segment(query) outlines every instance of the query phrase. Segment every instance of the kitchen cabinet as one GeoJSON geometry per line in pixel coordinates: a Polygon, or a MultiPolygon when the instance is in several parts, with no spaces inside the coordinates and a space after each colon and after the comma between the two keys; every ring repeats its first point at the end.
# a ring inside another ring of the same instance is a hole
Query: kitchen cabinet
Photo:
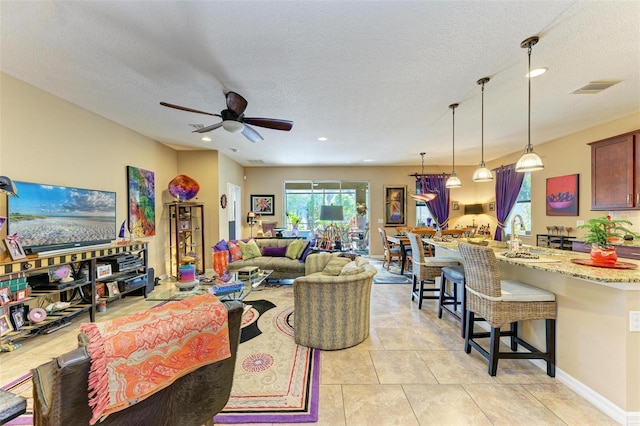
{"type": "Polygon", "coordinates": [[[591,143],[591,158],[592,162],[591,171],[592,197],[591,210],[627,210],[640,208],[640,130],[591,143]]]}

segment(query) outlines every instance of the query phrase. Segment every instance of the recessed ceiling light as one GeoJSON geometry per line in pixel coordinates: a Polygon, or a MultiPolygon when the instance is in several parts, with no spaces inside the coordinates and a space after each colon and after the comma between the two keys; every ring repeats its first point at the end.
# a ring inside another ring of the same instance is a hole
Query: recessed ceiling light
{"type": "Polygon", "coordinates": [[[318,141],[326,141],[329,139],[326,137],[318,137],[318,141]]]}
{"type": "Polygon", "coordinates": [[[201,140],[206,142],[210,142],[212,139],[210,137],[204,136],[206,137],[202,137],[201,140]]]}
{"type": "Polygon", "coordinates": [[[375,160],[373,159],[364,159],[363,162],[375,162],[375,160]]]}
{"type": "Polygon", "coordinates": [[[527,77],[534,78],[543,74],[549,69],[545,67],[543,68],[538,68],[530,71],[530,73],[525,76],[527,77]]]}

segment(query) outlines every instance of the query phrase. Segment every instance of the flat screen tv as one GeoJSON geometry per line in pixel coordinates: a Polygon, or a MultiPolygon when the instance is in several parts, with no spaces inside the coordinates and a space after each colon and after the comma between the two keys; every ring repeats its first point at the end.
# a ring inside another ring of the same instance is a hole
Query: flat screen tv
{"type": "Polygon", "coordinates": [[[35,253],[108,243],[116,239],[116,192],[96,190],[14,181],[17,188],[19,197],[8,197],[8,234],[17,233],[26,253],[35,253]]]}

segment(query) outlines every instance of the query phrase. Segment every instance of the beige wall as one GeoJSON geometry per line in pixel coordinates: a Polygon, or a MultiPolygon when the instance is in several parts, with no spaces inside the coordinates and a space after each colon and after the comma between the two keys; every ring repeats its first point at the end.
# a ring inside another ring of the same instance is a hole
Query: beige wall
{"type": "MultiPolygon", "coordinates": [[[[150,266],[155,267],[157,276],[163,274],[165,237],[161,221],[162,203],[161,188],[177,174],[177,160],[176,151],[130,130],[5,74],[0,73],[0,175],[6,175],[16,180],[112,191],[117,192],[117,226],[127,218],[127,193],[126,166],[131,165],[155,172],[156,190],[156,236],[143,239],[150,243],[150,266]]],[[[3,216],[6,212],[6,199],[0,196],[0,211],[3,216]]],[[[6,226],[0,233],[6,235],[6,226]]]]}

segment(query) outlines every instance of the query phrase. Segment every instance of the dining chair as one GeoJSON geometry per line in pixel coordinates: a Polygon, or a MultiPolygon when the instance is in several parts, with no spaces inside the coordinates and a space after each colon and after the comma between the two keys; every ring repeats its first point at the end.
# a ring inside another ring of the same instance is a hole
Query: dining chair
{"type": "Polygon", "coordinates": [[[446,229],[448,230],[443,230],[441,231],[441,235],[447,235],[452,237],[455,238],[463,236],[465,232],[465,229],[446,229]]]}
{"type": "Polygon", "coordinates": [[[451,257],[436,256],[430,257],[425,256],[425,252],[424,245],[419,235],[411,232],[408,235],[410,241],[412,253],[412,287],[411,300],[418,299],[418,308],[422,309],[422,301],[425,299],[439,299],[441,268],[448,266],[457,266],[461,264],[458,259],[451,257]]]}
{"type": "Polygon", "coordinates": [[[555,377],[555,324],[557,312],[557,301],[554,293],[517,281],[501,279],[497,260],[492,248],[460,242],[458,247],[463,259],[465,275],[467,316],[465,328],[465,352],[470,353],[472,347],[488,360],[488,373],[492,376],[496,375],[499,359],[541,359],[546,361],[547,375],[555,377]],[[517,335],[519,321],[545,319],[545,330],[546,350],[544,353],[517,335]],[[489,324],[490,332],[475,332],[474,322],[477,315],[489,324]],[[510,337],[510,352],[499,351],[500,336],[510,337]],[[489,351],[478,343],[476,339],[490,337],[489,351]],[[529,352],[517,352],[519,344],[529,352]],[[500,331],[505,325],[510,325],[510,331],[500,331]]]}
{"type": "Polygon", "coordinates": [[[386,230],[382,228],[378,228],[379,234],[380,234],[384,250],[384,254],[382,267],[384,268],[386,262],[386,266],[387,272],[390,268],[391,263],[395,257],[400,267],[402,260],[402,252],[400,246],[392,246],[387,239],[386,230]]]}

